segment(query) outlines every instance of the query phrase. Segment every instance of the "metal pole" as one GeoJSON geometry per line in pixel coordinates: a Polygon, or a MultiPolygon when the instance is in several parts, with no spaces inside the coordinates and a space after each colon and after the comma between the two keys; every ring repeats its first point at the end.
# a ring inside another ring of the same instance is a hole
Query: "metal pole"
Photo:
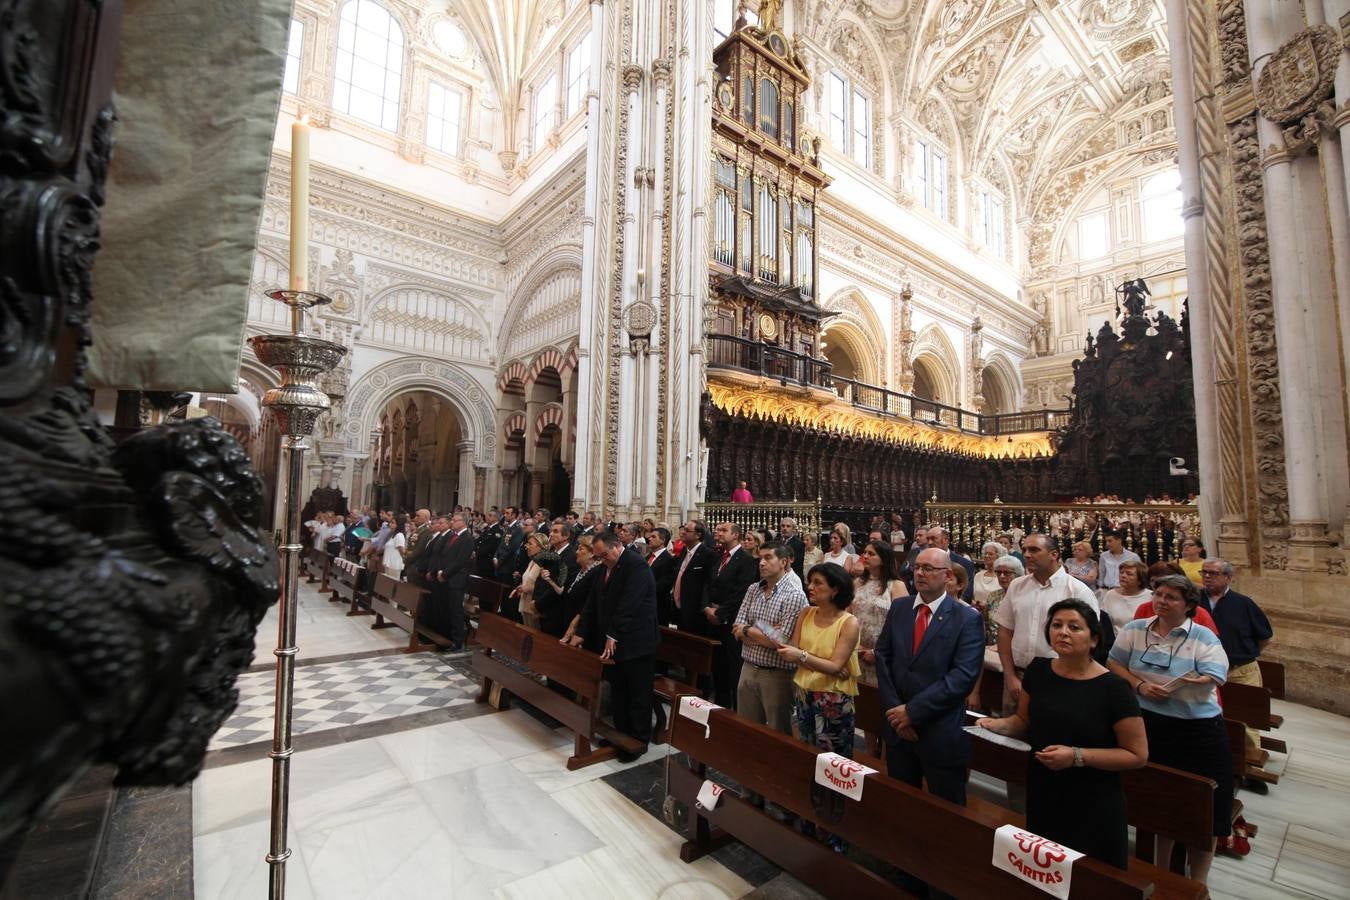
{"type": "Polygon", "coordinates": [[[280,606],[277,647],[273,652],[277,660],[274,705],[274,729],[272,749],[269,754],[273,764],[271,792],[271,828],[269,850],[266,860],[269,866],[269,897],[278,900],[285,897],[285,864],[291,855],[287,842],[290,766],[292,754],[293,691],[295,660],[298,649],[296,643],[298,596],[298,579],[301,555],[300,514],[299,498],[301,491],[304,452],[308,448],[302,435],[288,435],[285,447],[286,463],[284,535],[285,543],[281,548],[283,598],[280,606]]]}
{"type": "Polygon", "coordinates": [[[273,742],[269,757],[273,760],[269,851],[265,858],[269,868],[269,899],[285,900],[285,866],[292,853],[287,845],[293,705],[299,567],[301,558],[300,509],[306,435],[312,434],[318,416],[331,408],[331,399],[317,386],[318,375],[333,368],[347,350],[342,345],[303,334],[303,309],[331,302],[329,298],[312,292],[276,290],[268,295],[290,307],[292,335],[259,335],[248,340],[261,362],[280,372],[280,387],[267,391],[262,406],[272,411],[286,440],[283,450],[285,458],[283,545],[281,549],[282,593],[278,630],[273,742]]]}

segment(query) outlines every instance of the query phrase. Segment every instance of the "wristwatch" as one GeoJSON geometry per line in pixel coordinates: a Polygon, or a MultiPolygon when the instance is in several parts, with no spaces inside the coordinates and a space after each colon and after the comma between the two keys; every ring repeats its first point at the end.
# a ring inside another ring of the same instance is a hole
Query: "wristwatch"
{"type": "Polygon", "coordinates": [[[800,660],[798,661],[804,663],[808,658],[809,654],[805,650],[801,650],[800,660]]]}
{"type": "Polygon", "coordinates": [[[1073,767],[1083,767],[1084,763],[1083,754],[1081,748],[1077,747],[1072,747],[1073,759],[1073,767]]]}

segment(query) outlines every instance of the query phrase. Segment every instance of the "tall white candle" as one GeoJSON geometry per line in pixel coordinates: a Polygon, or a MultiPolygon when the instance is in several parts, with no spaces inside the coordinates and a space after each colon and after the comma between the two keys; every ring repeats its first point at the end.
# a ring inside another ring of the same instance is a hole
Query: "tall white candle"
{"type": "Polygon", "coordinates": [[[291,212],[290,247],[290,289],[294,291],[308,290],[309,182],[310,158],[310,131],[306,117],[293,122],[291,139],[291,212]]]}

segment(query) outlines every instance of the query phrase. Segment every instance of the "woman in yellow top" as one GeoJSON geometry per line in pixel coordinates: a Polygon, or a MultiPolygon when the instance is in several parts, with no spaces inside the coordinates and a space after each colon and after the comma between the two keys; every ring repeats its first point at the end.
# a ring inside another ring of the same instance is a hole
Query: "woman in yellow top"
{"type": "Polygon", "coordinates": [[[790,644],[779,648],[780,657],[798,666],[794,679],[794,718],[799,739],[824,751],[831,751],[850,758],[853,751],[857,684],[860,668],[857,654],[860,626],[858,619],[845,611],[853,599],[853,581],[840,565],[821,562],[807,573],[807,593],[810,607],[798,617],[790,644]]]}
{"type": "Polygon", "coordinates": [[[1197,586],[1202,586],[1203,548],[1199,542],[1193,539],[1187,538],[1182,542],[1181,557],[1177,561],[1185,575],[1197,586]]]}

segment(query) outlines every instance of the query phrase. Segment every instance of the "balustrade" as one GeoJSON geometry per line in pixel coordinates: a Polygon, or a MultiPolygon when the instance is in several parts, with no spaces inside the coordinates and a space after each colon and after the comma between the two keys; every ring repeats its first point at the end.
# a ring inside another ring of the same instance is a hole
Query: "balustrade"
{"type": "Polygon", "coordinates": [[[799,533],[818,533],[821,529],[821,502],[817,500],[806,502],[787,502],[771,501],[747,503],[715,502],[706,502],[700,505],[701,516],[710,528],[717,523],[730,521],[745,529],[778,532],[782,518],[793,518],[796,522],[799,533]]]}
{"type": "Polygon", "coordinates": [[[1010,504],[944,503],[931,501],[925,506],[928,524],[940,524],[950,532],[953,546],[976,554],[984,542],[995,540],[1000,533],[1017,530],[1027,533],[1042,532],[1054,537],[1066,559],[1076,539],[1090,539],[1096,556],[1104,550],[1105,529],[1121,530],[1124,546],[1149,561],[1178,558],[1185,538],[1202,539],[1199,511],[1194,504],[1010,504]]]}

